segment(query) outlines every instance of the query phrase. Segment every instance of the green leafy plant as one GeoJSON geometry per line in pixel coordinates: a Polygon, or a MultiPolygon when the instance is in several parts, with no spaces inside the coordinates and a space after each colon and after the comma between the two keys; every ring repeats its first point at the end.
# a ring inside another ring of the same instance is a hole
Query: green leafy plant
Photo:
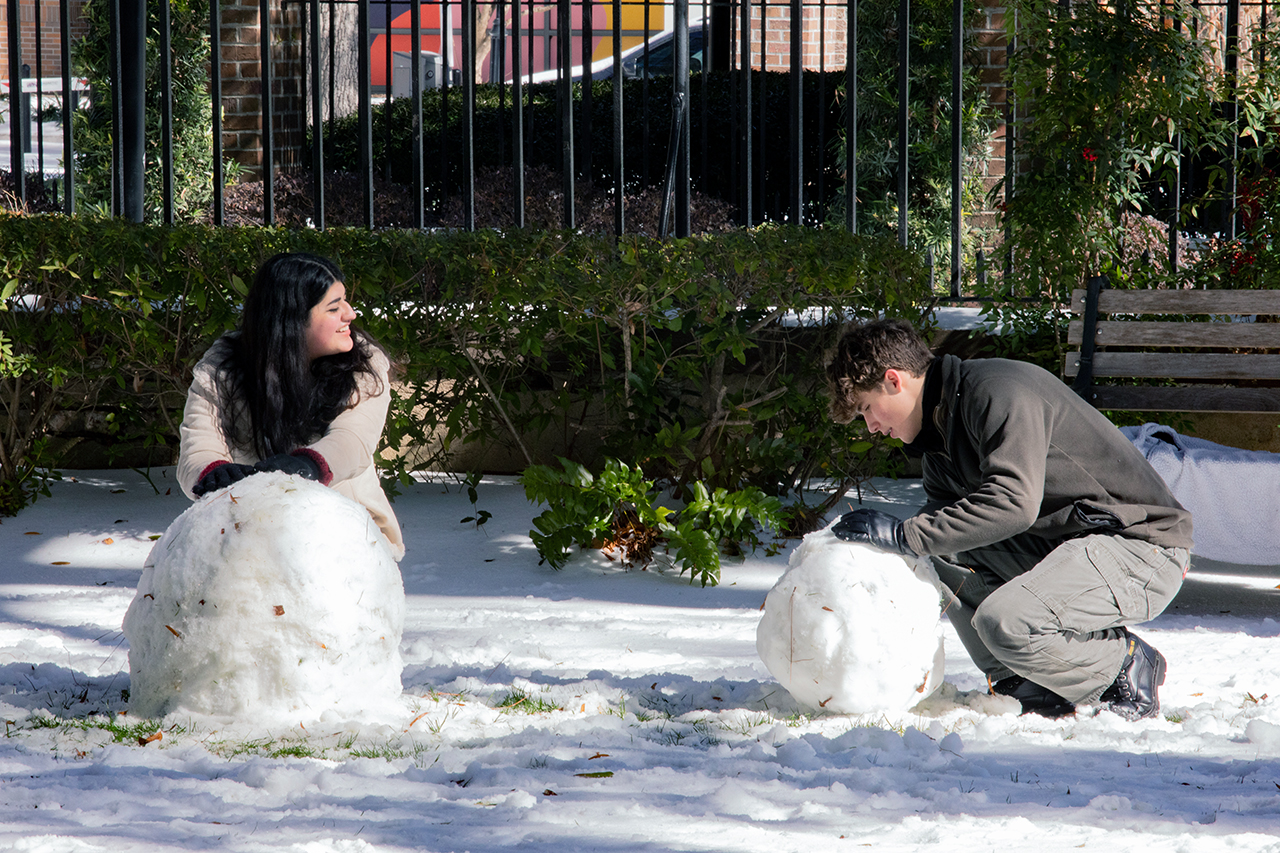
{"type": "Polygon", "coordinates": [[[488,521],[493,515],[486,510],[479,509],[478,504],[479,497],[477,488],[482,476],[482,472],[476,471],[468,475],[464,481],[468,497],[472,507],[472,514],[461,519],[459,523],[464,524],[473,524],[478,529],[488,521]]]}
{"type": "Polygon", "coordinates": [[[543,561],[561,569],[569,559],[571,546],[599,548],[611,557],[616,551],[625,564],[645,566],[655,558],[655,549],[661,547],[671,556],[671,563],[706,587],[720,581],[721,549],[740,554],[744,546],[752,550],[760,544],[759,528],[780,526],[781,502],[753,487],[732,493],[722,488],[710,492],[701,481],[691,484],[691,499],[679,510],[653,505],[658,492],[641,470],[608,458],[600,475],[592,475],[584,466],[562,458],[560,471],[546,466],[532,466],[523,473],[522,482],[529,500],[551,507],[536,517],[530,535],[543,561]]]}
{"type": "MultiPolygon", "coordinates": [[[[209,4],[187,0],[170,0],[172,115],[170,142],[173,148],[174,214],[178,221],[198,219],[212,202],[213,183],[212,156],[213,145],[208,86],[210,51],[208,38],[209,4]]],[[[87,3],[82,12],[88,33],[73,42],[75,72],[88,78],[92,95],[89,109],[73,113],[73,131],[76,144],[76,179],[77,203],[89,210],[110,211],[112,189],[112,85],[110,55],[109,4],[87,3]]],[[[144,219],[159,223],[163,215],[162,108],[161,102],[158,4],[149,6],[147,26],[144,219]]],[[[234,166],[227,179],[237,174],[234,166]]]]}

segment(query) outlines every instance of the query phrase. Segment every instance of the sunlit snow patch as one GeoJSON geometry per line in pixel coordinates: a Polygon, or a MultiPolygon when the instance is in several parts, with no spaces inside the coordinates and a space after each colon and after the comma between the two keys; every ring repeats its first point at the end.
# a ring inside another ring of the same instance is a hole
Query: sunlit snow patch
{"type": "Polygon", "coordinates": [[[131,713],[154,717],[178,710],[221,716],[251,715],[254,719],[317,719],[328,710],[349,715],[389,708],[401,695],[399,646],[405,617],[404,587],[388,542],[364,507],[326,487],[285,474],[259,474],[200,499],[173,522],[151,551],[123,626],[129,644],[131,713]]]}
{"type": "Polygon", "coordinates": [[[872,547],[840,541],[828,528],[809,534],[792,553],[788,569],[769,592],[757,631],[757,651],[768,669],[799,703],[839,713],[881,713],[907,710],[932,693],[942,683],[944,662],[937,577],[927,560],[910,560],[872,547]]]}

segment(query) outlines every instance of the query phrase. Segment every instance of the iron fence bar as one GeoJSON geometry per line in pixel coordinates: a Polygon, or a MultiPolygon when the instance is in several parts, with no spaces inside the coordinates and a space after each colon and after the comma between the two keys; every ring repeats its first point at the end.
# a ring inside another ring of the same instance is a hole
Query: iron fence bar
{"type": "Polygon", "coordinates": [[[682,126],[686,112],[682,93],[677,91],[672,96],[672,114],[668,146],[668,158],[662,188],[662,200],[658,232],[660,239],[671,235],[671,227],[670,223],[673,191],[676,187],[678,164],[678,151],[683,132],[682,126]]]}
{"type": "Polygon", "coordinates": [[[311,72],[314,79],[310,89],[313,120],[312,127],[312,149],[313,225],[322,232],[326,228],[325,215],[324,159],[323,142],[324,125],[322,111],[320,40],[320,0],[311,0],[309,7],[309,20],[311,31],[311,72]]]}
{"type": "Polygon", "coordinates": [[[72,127],[72,113],[74,106],[78,106],[79,95],[72,88],[70,48],[70,0],[60,0],[59,11],[61,68],[63,103],[61,120],[63,133],[63,208],[66,215],[73,215],[75,211],[74,149],[72,127]]]}
{"type": "MultiPolygon", "coordinates": [[[[1005,93],[1004,116],[1005,126],[1004,203],[1006,210],[1004,218],[1004,244],[1006,248],[1003,259],[1003,273],[1011,294],[1016,296],[1010,283],[1013,267],[1012,226],[1007,211],[1009,205],[1013,202],[1017,181],[1018,164],[1016,158],[1017,137],[1015,119],[1016,100],[1013,91],[1006,87],[1005,93]]],[[[1006,21],[1006,32],[1005,66],[1006,76],[1011,63],[1011,59],[1017,48],[1017,13],[1015,9],[1011,19],[1006,21]]]]}
{"type": "Polygon", "coordinates": [[[1226,12],[1226,23],[1224,65],[1228,91],[1228,115],[1233,130],[1227,172],[1227,190],[1229,206],[1228,239],[1235,240],[1238,234],[1239,222],[1238,202],[1239,198],[1239,103],[1238,93],[1239,0],[1228,0],[1226,12]]]}
{"type": "Polygon", "coordinates": [[[700,106],[700,152],[699,175],[705,190],[710,189],[708,178],[709,173],[708,162],[709,151],[708,132],[709,117],[708,72],[715,67],[714,45],[717,39],[713,37],[718,18],[713,20],[708,0],[702,0],[702,61],[699,80],[700,106]]]}
{"type": "MultiPolygon", "coordinates": [[[[33,4],[33,24],[36,35],[35,41],[36,83],[36,97],[35,101],[37,106],[36,131],[37,182],[43,190],[44,184],[45,163],[44,154],[44,124],[41,118],[43,107],[43,63],[42,59],[43,29],[41,11],[42,3],[37,0],[33,4]]],[[[24,102],[30,103],[24,91],[23,96],[24,102]]],[[[30,136],[29,132],[24,134],[29,143],[30,136]]]]}
{"type": "Polygon", "coordinates": [[[857,233],[857,147],[858,125],[857,119],[858,99],[857,79],[858,71],[858,0],[848,0],[846,15],[846,69],[845,125],[846,137],[845,156],[846,228],[851,233],[857,233]]]}
{"type": "Polygon", "coordinates": [[[744,130],[740,137],[742,141],[742,160],[741,164],[742,186],[742,215],[743,225],[748,228],[752,226],[752,206],[753,202],[752,183],[753,172],[752,157],[752,135],[753,123],[752,108],[750,14],[752,0],[741,0],[740,53],[740,69],[742,77],[742,93],[743,103],[740,111],[744,130]]]}
{"type": "Polygon", "coordinates": [[[20,126],[23,154],[32,153],[30,149],[31,121],[31,114],[30,99],[25,92],[26,85],[25,80],[32,79],[30,65],[24,62],[21,67],[19,93],[15,95],[18,115],[17,120],[20,126]]]}
{"type": "MultiPolygon", "coordinates": [[[[385,25],[384,78],[383,119],[384,145],[383,168],[384,180],[389,182],[391,178],[392,118],[393,63],[392,36],[392,0],[385,0],[385,25]]],[[[410,6],[416,5],[419,0],[411,0],[410,6]]]]}
{"type": "MultiPolygon", "coordinates": [[[[759,202],[760,206],[760,218],[763,222],[767,217],[768,202],[766,128],[769,113],[767,97],[768,59],[767,44],[768,0],[760,0],[760,38],[759,113],[757,134],[756,155],[753,160],[758,161],[758,179],[760,184],[759,202]]],[[[750,180],[755,180],[757,176],[752,175],[750,180]]]]}
{"type": "Polygon", "coordinates": [[[818,108],[817,115],[818,125],[817,132],[819,143],[818,154],[817,187],[814,202],[814,216],[817,221],[825,220],[825,211],[826,189],[824,161],[822,145],[825,141],[827,105],[826,94],[827,73],[825,64],[826,52],[826,20],[827,4],[826,0],[820,0],[818,12],[819,16],[818,27],[819,31],[818,44],[818,108]]]}
{"type": "Polygon", "coordinates": [[[963,116],[963,94],[962,85],[964,41],[964,0],[953,0],[952,57],[951,186],[951,234],[950,295],[954,298],[961,296],[962,256],[962,212],[963,150],[962,124],[963,116]]]}
{"type": "Polygon", "coordinates": [[[260,24],[259,28],[260,66],[260,107],[262,115],[262,133],[261,137],[262,159],[262,198],[264,223],[268,226],[274,225],[274,144],[273,105],[274,71],[271,60],[271,41],[270,0],[260,0],[259,7],[260,24]]]}
{"type": "MultiPolygon", "coordinates": [[[[120,28],[120,0],[110,0],[108,5],[109,13],[110,41],[112,131],[112,216],[121,216],[123,209],[123,168],[122,135],[120,131],[123,127],[122,104],[119,89],[122,82],[120,28]]],[[[20,158],[14,174],[23,175],[23,170],[20,158]]],[[[14,151],[21,152],[20,140],[15,139],[14,151]]],[[[19,197],[25,203],[25,185],[19,197]]]]}
{"type": "MultiPolygon", "coordinates": [[[[1195,157],[1188,157],[1183,171],[1184,179],[1188,187],[1192,187],[1196,185],[1198,169],[1195,157]]],[[[1193,40],[1198,40],[1200,32],[1200,19],[1198,14],[1193,14],[1189,17],[1188,32],[1193,40]]],[[[1200,9],[1200,0],[1192,0],[1192,7],[1193,13],[1198,13],[1200,9]]]]}
{"type": "Polygon", "coordinates": [[[624,130],[623,111],[624,107],[621,59],[621,31],[622,9],[621,0],[612,0],[614,25],[612,36],[613,69],[612,80],[613,116],[612,160],[614,188],[614,234],[619,237],[624,233],[625,221],[625,211],[624,198],[626,183],[624,169],[624,130]]]}
{"type": "MultiPolygon", "coordinates": [[[[18,0],[7,0],[6,9],[7,18],[6,22],[10,88],[9,109],[9,116],[11,143],[11,175],[14,185],[14,193],[20,204],[26,204],[26,195],[24,175],[25,170],[22,129],[18,114],[21,86],[21,42],[20,35],[21,25],[18,0]]],[[[115,10],[114,3],[111,8],[115,10]]]]}
{"type": "Polygon", "coordinates": [[[794,224],[803,225],[803,124],[803,11],[802,0],[790,0],[789,42],[790,112],[791,177],[790,196],[791,217],[794,224]]]}
{"type": "Polygon", "coordinates": [[[1260,32],[1262,36],[1260,46],[1258,50],[1258,64],[1260,69],[1265,69],[1267,58],[1266,51],[1269,20],[1269,5],[1268,0],[1262,0],[1260,12],[1260,32]]]}
{"type": "Polygon", "coordinates": [[[476,67],[476,0],[462,0],[460,10],[462,17],[461,25],[462,46],[462,110],[464,171],[463,184],[463,207],[464,229],[469,232],[476,230],[475,213],[475,153],[474,130],[476,67]]]}
{"type": "MultiPolygon", "coordinates": [[[[299,17],[297,27],[298,32],[297,45],[299,50],[297,64],[294,71],[297,77],[298,90],[296,99],[297,111],[301,114],[299,132],[304,137],[306,132],[309,97],[310,76],[308,72],[309,3],[315,0],[295,0],[299,17]]],[[[297,165],[304,166],[302,146],[299,142],[295,157],[297,165]]],[[[281,0],[283,9],[289,0],[281,0]]]]}
{"type": "Polygon", "coordinates": [[[336,0],[329,0],[329,5],[328,72],[329,119],[333,119],[336,115],[336,0]]]}
{"type": "Polygon", "coordinates": [[[650,134],[650,99],[649,95],[650,83],[649,65],[651,20],[651,0],[644,0],[643,11],[643,43],[641,65],[644,69],[641,78],[642,98],[641,102],[642,116],[642,148],[643,152],[642,171],[642,184],[647,187],[650,182],[650,167],[651,157],[650,134]]]}
{"type": "Polygon", "coordinates": [[[594,38],[592,0],[582,0],[580,8],[581,19],[580,38],[581,60],[581,115],[582,137],[578,142],[580,151],[578,168],[586,180],[590,181],[593,177],[592,137],[593,127],[593,96],[591,60],[592,52],[592,45],[594,38]]]}
{"type": "MultiPolygon", "coordinates": [[[[502,117],[506,109],[506,24],[505,20],[506,10],[506,0],[497,0],[495,25],[491,26],[491,34],[496,27],[496,70],[494,61],[495,51],[490,52],[490,82],[497,84],[499,97],[496,116],[502,117]]],[[[499,120],[499,131],[496,135],[498,148],[497,164],[502,165],[507,163],[506,146],[506,136],[501,132],[499,120]]]]}
{"type": "Polygon", "coordinates": [[[117,100],[121,105],[122,124],[118,125],[121,142],[123,184],[122,189],[123,214],[132,221],[142,222],[144,212],[145,112],[146,27],[147,19],[145,0],[124,0],[128,13],[119,18],[121,76],[117,78],[119,93],[117,100]]]}
{"type": "Polygon", "coordinates": [[[898,67],[897,71],[898,111],[897,131],[898,137],[897,190],[899,243],[905,247],[908,243],[908,189],[909,167],[908,149],[909,93],[909,62],[910,0],[900,0],[898,20],[898,67]]]}
{"type": "MultiPolygon", "coordinates": [[[[1182,153],[1183,138],[1180,129],[1174,138],[1175,148],[1179,153],[1174,165],[1170,188],[1171,204],[1170,221],[1168,227],[1168,268],[1170,273],[1176,273],[1179,265],[1178,234],[1181,207],[1182,153]]],[[[1173,30],[1180,35],[1182,28],[1182,15],[1172,16],[1171,22],[1173,30]]],[[[1165,0],[1161,1],[1164,7],[1165,0]]]]}
{"type": "Polygon", "coordinates": [[[740,0],[735,7],[735,0],[726,0],[726,13],[723,19],[727,22],[726,57],[725,67],[728,71],[728,101],[731,106],[729,119],[731,140],[727,176],[727,200],[736,207],[741,220],[742,193],[740,180],[742,139],[744,132],[741,120],[741,51],[740,0]]]}
{"type": "Polygon", "coordinates": [[[174,207],[173,203],[174,181],[174,155],[172,137],[173,113],[171,23],[169,0],[160,0],[158,44],[160,56],[159,66],[161,83],[162,189],[162,212],[164,224],[174,224],[174,207]]]}
{"type": "Polygon", "coordinates": [[[210,14],[210,73],[211,117],[213,144],[212,169],[213,175],[213,225],[220,226],[224,225],[225,211],[222,124],[221,107],[222,97],[221,50],[221,20],[219,0],[209,0],[210,14]]]}
{"type": "Polygon", "coordinates": [[[675,227],[676,236],[682,238],[690,236],[691,231],[690,214],[690,167],[691,153],[690,112],[689,0],[674,0],[674,43],[673,92],[680,110],[679,133],[676,146],[675,227]]]}
{"type": "MultiPolygon", "coordinates": [[[[413,224],[416,229],[422,229],[425,225],[424,184],[424,134],[423,121],[421,4],[415,0],[410,3],[411,51],[410,63],[411,85],[411,155],[412,159],[411,182],[413,202],[413,224]]],[[[388,34],[388,48],[390,45],[390,35],[388,34]]]]}
{"type": "Polygon", "coordinates": [[[370,0],[358,0],[357,13],[358,69],[357,67],[359,173],[362,189],[362,211],[366,226],[371,230],[374,226],[373,190],[372,127],[370,52],[369,45],[370,23],[370,0]]]}
{"type": "MultiPolygon", "coordinates": [[[[512,16],[513,32],[512,45],[513,53],[512,138],[513,154],[512,163],[513,205],[514,223],[517,228],[525,228],[524,146],[524,103],[520,24],[521,13],[519,0],[513,0],[513,11],[512,16]]],[[[532,72],[532,42],[529,65],[532,72]]],[[[530,20],[531,30],[533,21],[531,16],[530,20]]]]}
{"type": "Polygon", "coordinates": [[[557,95],[559,116],[563,199],[562,226],[567,229],[576,228],[575,203],[573,109],[570,77],[571,53],[571,0],[557,0],[557,41],[556,50],[558,62],[557,77],[557,95]]]}
{"type": "Polygon", "coordinates": [[[452,26],[450,6],[450,0],[441,0],[439,11],[441,36],[441,58],[442,76],[440,92],[440,115],[439,147],[440,187],[436,201],[438,209],[442,209],[449,195],[449,174],[450,154],[448,142],[449,114],[449,97],[452,86],[452,26]]]}

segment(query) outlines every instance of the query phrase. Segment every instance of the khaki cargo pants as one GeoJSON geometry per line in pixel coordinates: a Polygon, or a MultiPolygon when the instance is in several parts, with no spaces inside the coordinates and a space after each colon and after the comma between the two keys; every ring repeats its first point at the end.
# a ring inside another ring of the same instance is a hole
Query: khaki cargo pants
{"type": "Polygon", "coordinates": [[[1190,562],[1188,549],[1159,547],[1150,543],[1115,535],[1099,534],[1069,540],[1054,547],[1033,537],[1021,536],[987,547],[955,555],[955,560],[931,557],[941,579],[954,595],[945,612],[974,662],[995,682],[1015,673],[1051,690],[1073,703],[1093,703],[1117,676],[1127,650],[1118,627],[1142,623],[1159,615],[1176,595],[1190,562]]]}

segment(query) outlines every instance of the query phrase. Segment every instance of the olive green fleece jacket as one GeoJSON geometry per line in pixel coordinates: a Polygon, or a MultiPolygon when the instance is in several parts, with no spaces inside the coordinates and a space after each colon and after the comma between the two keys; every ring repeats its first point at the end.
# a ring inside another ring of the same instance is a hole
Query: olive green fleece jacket
{"type": "Polygon", "coordinates": [[[1181,507],[1140,451],[1108,420],[1051,373],[1029,363],[1000,359],[963,360],[944,355],[931,366],[940,384],[940,400],[925,415],[942,441],[923,454],[923,483],[929,502],[918,514],[904,522],[905,542],[919,554],[951,554],[988,546],[1022,533],[1043,538],[1051,545],[1088,533],[1113,533],[1167,547],[1192,547],[1192,515],[1181,507]]]}

